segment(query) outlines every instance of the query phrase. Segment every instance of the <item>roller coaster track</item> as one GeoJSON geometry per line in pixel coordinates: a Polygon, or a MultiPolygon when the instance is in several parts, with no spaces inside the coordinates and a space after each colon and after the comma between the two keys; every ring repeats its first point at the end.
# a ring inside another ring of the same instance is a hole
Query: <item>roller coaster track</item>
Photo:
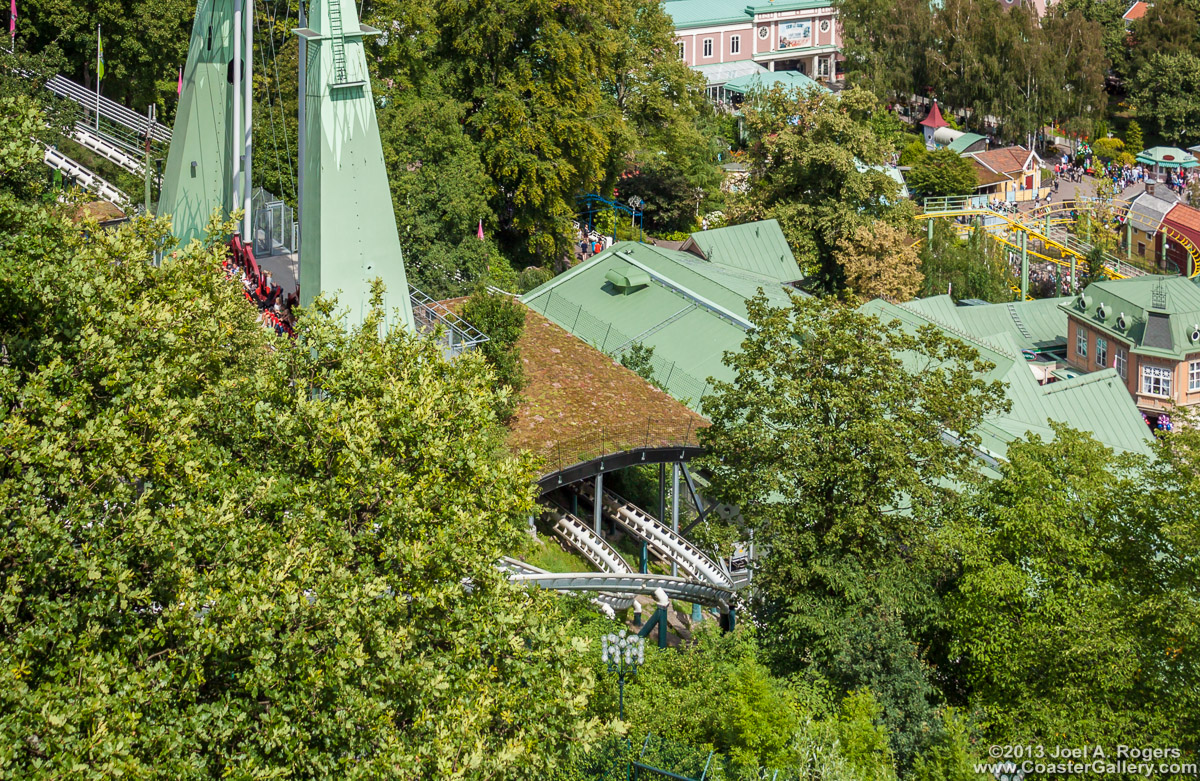
{"type": "MultiPolygon", "coordinates": [[[[1005,234],[1020,232],[1058,250],[1064,257],[1056,258],[1025,248],[1028,254],[1038,259],[1064,266],[1069,265],[1069,257],[1085,260],[1094,247],[1069,233],[1065,227],[1076,223],[1074,215],[1080,211],[1093,210],[1103,204],[1093,199],[1054,203],[1025,215],[1013,215],[997,212],[969,197],[926,199],[923,212],[916,216],[917,220],[983,217],[991,222],[983,227],[992,239],[1019,251],[1022,247],[1005,234]]],[[[1200,251],[1190,239],[1167,226],[1155,226],[1129,211],[1130,202],[1122,198],[1103,203],[1114,211],[1114,215],[1123,218],[1141,230],[1149,232],[1161,231],[1185,249],[1189,257],[1192,276],[1200,272],[1200,251]]],[[[1150,273],[1105,252],[1104,259],[1109,277],[1120,278],[1144,275],[1150,273]]],[[[969,230],[975,227],[969,224],[962,226],[969,230]]]]}
{"type": "Polygon", "coordinates": [[[576,550],[601,571],[622,574],[632,574],[633,570],[612,546],[574,515],[551,507],[546,513],[554,523],[552,531],[571,547],[576,550]]]}
{"type": "Polygon", "coordinates": [[[73,178],[82,187],[97,194],[101,198],[121,206],[129,205],[130,199],[126,194],[96,174],[52,147],[47,147],[43,159],[46,164],[73,178]]]}
{"type": "Polygon", "coordinates": [[[80,145],[98,154],[129,173],[140,176],[143,172],[144,168],[142,160],[128,153],[121,148],[111,143],[103,137],[98,135],[90,129],[80,123],[74,127],[70,138],[80,145]]]}
{"type": "MultiPolygon", "coordinates": [[[[683,570],[698,580],[727,589],[732,589],[733,581],[729,574],[704,553],[690,544],[687,540],[640,509],[609,491],[604,491],[603,511],[638,539],[646,542],[660,557],[673,561],[683,570]]],[[[580,484],[579,493],[590,501],[594,501],[594,488],[590,482],[580,484]]]]}
{"type": "MultiPolygon", "coordinates": [[[[634,600],[633,593],[653,593],[653,588],[648,592],[633,590],[622,590],[622,593],[612,593],[608,588],[580,588],[571,586],[573,579],[592,574],[613,574],[622,575],[622,573],[554,573],[528,564],[517,559],[505,556],[497,564],[498,568],[507,573],[510,579],[516,582],[532,582],[537,585],[564,593],[575,591],[588,591],[597,592],[597,599],[609,605],[615,610],[620,611],[632,607],[634,600]],[[519,581],[518,577],[528,579],[519,581]]],[[[623,573],[626,577],[640,577],[633,573],[623,573]]]]}
{"type": "Polygon", "coordinates": [[[726,610],[734,598],[734,593],[731,588],[675,576],[648,574],[624,574],[591,572],[583,573],[521,573],[510,570],[509,581],[516,583],[528,583],[549,589],[566,592],[585,591],[653,596],[655,590],[660,588],[671,598],[726,610]]]}

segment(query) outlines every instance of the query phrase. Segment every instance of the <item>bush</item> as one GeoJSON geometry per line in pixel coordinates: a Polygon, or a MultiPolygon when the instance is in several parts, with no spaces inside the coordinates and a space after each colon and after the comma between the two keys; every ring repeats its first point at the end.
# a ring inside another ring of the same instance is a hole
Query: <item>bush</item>
{"type": "Polygon", "coordinates": [[[510,388],[510,395],[498,397],[495,407],[498,416],[503,420],[510,418],[520,401],[518,393],[524,386],[523,369],[517,344],[523,332],[525,324],[525,307],[508,296],[479,290],[470,297],[463,306],[462,315],[469,323],[489,337],[478,349],[495,372],[498,384],[510,388]]]}
{"type": "Polygon", "coordinates": [[[911,166],[923,158],[927,153],[927,149],[923,140],[913,140],[903,148],[899,158],[899,165],[904,166],[911,166]]]}

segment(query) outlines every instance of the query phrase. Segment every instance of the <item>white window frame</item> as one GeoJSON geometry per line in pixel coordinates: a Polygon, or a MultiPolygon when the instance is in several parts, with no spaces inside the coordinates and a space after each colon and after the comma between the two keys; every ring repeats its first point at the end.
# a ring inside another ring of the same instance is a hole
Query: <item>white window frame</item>
{"type": "Polygon", "coordinates": [[[1086,358],[1088,354],[1088,332],[1083,329],[1077,329],[1076,350],[1076,354],[1080,357],[1086,358]]]}
{"type": "Polygon", "coordinates": [[[1163,398],[1172,398],[1171,389],[1173,373],[1170,368],[1152,365],[1142,365],[1142,394],[1163,398]]]}
{"type": "Polygon", "coordinates": [[[1188,382],[1188,388],[1189,392],[1195,392],[1200,391],[1200,360],[1194,360],[1189,363],[1188,382]]]}
{"type": "Polygon", "coordinates": [[[1127,352],[1124,347],[1118,346],[1115,349],[1114,361],[1117,373],[1123,380],[1127,380],[1128,367],[1127,352]]]}
{"type": "Polygon", "coordinates": [[[821,77],[822,76],[827,77],[830,75],[829,68],[830,61],[828,57],[819,57],[817,61],[817,76],[821,77]]]}
{"type": "Polygon", "coordinates": [[[731,35],[729,41],[730,39],[730,54],[740,54],[740,35],[731,35]]]}
{"type": "Polygon", "coordinates": [[[706,59],[713,57],[713,50],[714,52],[713,44],[714,38],[704,38],[702,44],[702,57],[706,59]]]}
{"type": "Polygon", "coordinates": [[[1095,358],[1096,364],[1102,368],[1107,368],[1108,343],[1106,338],[1098,336],[1096,340],[1095,353],[1095,358]]]}

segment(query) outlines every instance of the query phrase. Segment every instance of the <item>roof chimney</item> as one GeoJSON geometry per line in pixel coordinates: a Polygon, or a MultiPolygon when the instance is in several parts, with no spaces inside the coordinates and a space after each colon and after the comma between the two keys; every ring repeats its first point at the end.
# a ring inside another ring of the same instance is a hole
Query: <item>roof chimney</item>
{"type": "Polygon", "coordinates": [[[1153,197],[1155,194],[1155,182],[1151,181],[1147,181],[1145,184],[1145,192],[1153,197]]]}

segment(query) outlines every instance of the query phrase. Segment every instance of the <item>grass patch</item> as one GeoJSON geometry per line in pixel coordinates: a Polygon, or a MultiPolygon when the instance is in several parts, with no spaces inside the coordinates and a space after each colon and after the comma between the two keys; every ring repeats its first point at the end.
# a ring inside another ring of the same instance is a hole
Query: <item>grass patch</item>
{"type": "Polygon", "coordinates": [[[588,572],[594,569],[587,561],[577,554],[563,550],[556,538],[547,537],[542,537],[540,545],[535,544],[525,560],[529,564],[555,573],[578,572],[588,572]]]}

